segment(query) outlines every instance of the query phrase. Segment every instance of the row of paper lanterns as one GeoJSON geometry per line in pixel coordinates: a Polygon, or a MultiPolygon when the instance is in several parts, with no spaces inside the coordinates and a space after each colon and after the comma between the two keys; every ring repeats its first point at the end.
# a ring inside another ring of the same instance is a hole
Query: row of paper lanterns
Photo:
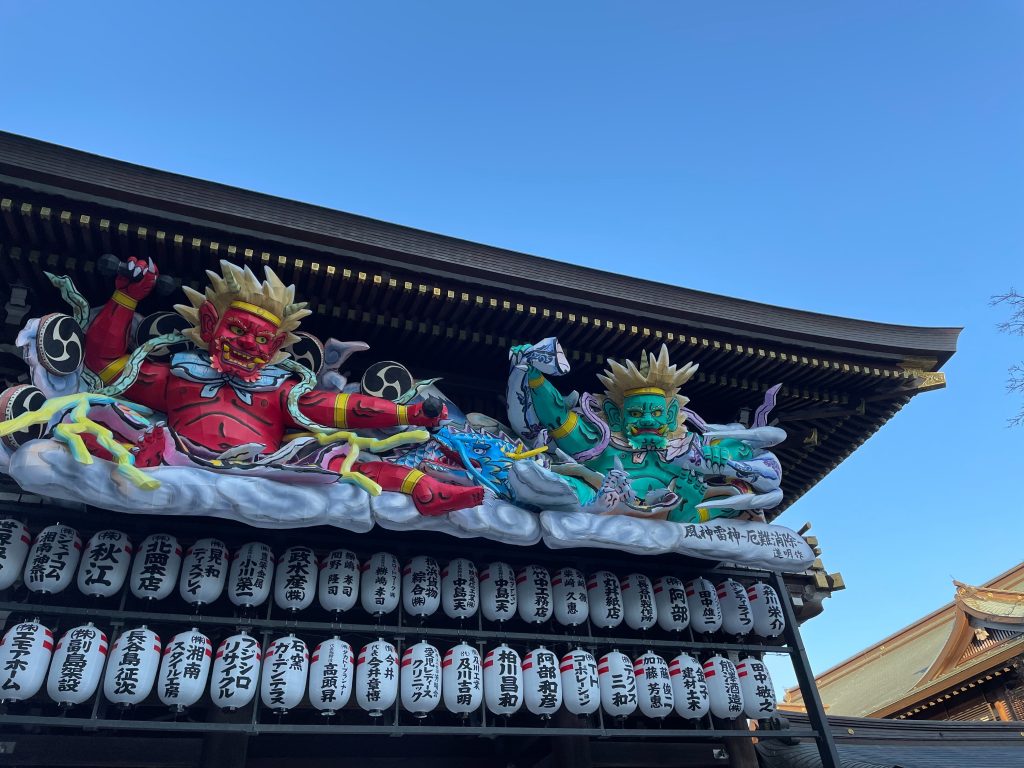
{"type": "Polygon", "coordinates": [[[54,633],[36,620],[13,625],[0,640],[0,701],[22,701],[36,695],[45,683],[48,698],[65,707],[83,704],[101,687],[106,700],[126,707],[143,703],[155,689],[161,703],[178,711],[197,704],[207,690],[215,706],[230,711],[250,705],[258,692],[263,705],[280,714],[299,706],[307,696],[311,706],[327,715],[347,707],[353,695],[359,708],[377,718],[396,704],[419,718],[440,708],[465,717],[485,706],[493,715],[508,716],[523,710],[540,717],[550,717],[563,707],[573,715],[593,715],[600,708],[612,718],[640,715],[660,720],[674,713],[689,720],[712,714],[719,718],[767,718],[775,711],[775,690],[762,660],[750,656],[735,662],[718,653],[701,662],[684,652],[668,661],[651,650],[634,659],[614,649],[599,658],[580,648],[560,656],[542,645],[522,656],[504,643],[481,655],[477,648],[463,642],[443,652],[425,641],[409,646],[400,657],[394,645],[383,638],[366,644],[356,654],[348,643],[336,636],[310,650],[305,641],[291,634],[274,639],[264,650],[257,639],[243,631],[223,639],[214,651],[210,638],[195,628],[176,634],[163,647],[157,634],[144,626],[124,631],[109,648],[105,634],[90,623],[67,630],[54,647],[54,633]]]}
{"type": "Polygon", "coordinates": [[[126,534],[115,530],[99,531],[89,539],[83,555],[81,541],[75,529],[57,524],[43,529],[32,543],[25,525],[15,520],[0,520],[0,590],[11,586],[20,575],[29,591],[54,594],[68,588],[77,569],[77,588],[86,595],[109,597],[119,593],[127,579],[132,594],[142,599],[161,600],[171,595],[176,584],[181,598],[195,607],[215,602],[226,589],[231,604],[249,609],[262,605],[272,593],[276,606],[287,611],[307,610],[316,598],[323,609],[339,614],[359,605],[375,617],[393,613],[401,601],[405,614],[423,620],[440,610],[451,619],[470,619],[479,610],[487,621],[502,622],[518,617],[529,624],[541,624],[552,618],[565,627],[590,623],[601,629],[613,629],[623,623],[638,632],[656,627],[675,633],[690,627],[697,632],[778,637],[786,624],[777,592],[762,581],[746,586],[728,577],[716,585],[701,577],[685,581],[671,575],[652,580],[636,572],[621,579],[605,569],[588,576],[569,566],[551,573],[539,564],[515,569],[503,562],[492,562],[480,571],[470,559],[455,558],[442,569],[434,558],[416,555],[402,567],[396,556],[380,551],[361,564],[354,552],[337,548],[319,561],[311,547],[293,546],[276,560],[268,544],[250,541],[232,554],[221,540],[201,538],[184,552],[175,538],[167,534],[151,534],[141,544],[132,560],[133,547],[126,534]]]}

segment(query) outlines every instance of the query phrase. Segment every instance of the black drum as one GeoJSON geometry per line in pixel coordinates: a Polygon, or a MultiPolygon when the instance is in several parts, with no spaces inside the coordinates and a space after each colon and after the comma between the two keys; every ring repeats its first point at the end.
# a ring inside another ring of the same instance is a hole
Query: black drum
{"type": "Polygon", "coordinates": [[[36,351],[40,362],[47,371],[58,376],[67,376],[76,372],[84,363],[84,333],[75,319],[68,315],[60,313],[50,313],[40,319],[36,336],[36,351]]]}
{"type": "MultiPolygon", "coordinates": [[[[149,315],[142,320],[136,329],[135,338],[136,346],[140,346],[147,341],[162,335],[176,331],[182,333],[191,327],[190,323],[178,313],[169,311],[161,311],[149,315]]],[[[190,340],[186,339],[181,342],[158,348],[148,355],[147,359],[154,361],[168,361],[171,355],[194,348],[194,344],[190,340]]]]}
{"type": "Polygon", "coordinates": [[[402,364],[392,361],[381,361],[370,366],[362,376],[360,387],[363,393],[392,401],[396,400],[413,387],[414,381],[409,371],[402,364]]]}
{"type": "MultiPolygon", "coordinates": [[[[6,421],[42,407],[46,400],[45,394],[36,387],[28,384],[21,384],[9,388],[0,393],[0,419],[6,421]]],[[[14,450],[31,440],[43,437],[46,423],[33,425],[23,430],[0,437],[5,447],[14,450]]]]}
{"type": "Polygon", "coordinates": [[[325,349],[323,343],[315,336],[306,332],[298,332],[294,334],[300,338],[288,349],[291,358],[311,371],[316,375],[320,373],[325,359],[325,349]]]}

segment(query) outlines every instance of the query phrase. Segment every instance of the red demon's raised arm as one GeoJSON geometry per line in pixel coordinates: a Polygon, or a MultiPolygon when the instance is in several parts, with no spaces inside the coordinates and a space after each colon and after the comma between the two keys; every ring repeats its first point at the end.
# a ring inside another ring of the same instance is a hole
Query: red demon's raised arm
{"type": "MultiPolygon", "coordinates": [[[[340,429],[383,428],[407,425],[429,427],[436,427],[447,415],[447,408],[439,401],[431,398],[422,403],[405,406],[377,397],[356,393],[341,393],[314,391],[302,395],[298,401],[301,413],[319,424],[340,429]]],[[[283,402],[287,402],[287,396],[296,381],[287,381],[283,388],[283,402]]],[[[303,428],[298,424],[294,423],[289,413],[285,420],[292,427],[303,428]]]]}
{"type": "MultiPolygon", "coordinates": [[[[89,325],[85,335],[85,365],[98,375],[104,384],[111,384],[120,377],[128,358],[129,335],[137,303],[151,291],[158,275],[155,266],[142,260],[130,259],[129,266],[133,277],[118,277],[115,292],[89,325]]],[[[170,368],[165,364],[147,362],[142,363],[140,373],[134,384],[124,394],[125,398],[160,411],[166,410],[166,389],[170,368]]]]}

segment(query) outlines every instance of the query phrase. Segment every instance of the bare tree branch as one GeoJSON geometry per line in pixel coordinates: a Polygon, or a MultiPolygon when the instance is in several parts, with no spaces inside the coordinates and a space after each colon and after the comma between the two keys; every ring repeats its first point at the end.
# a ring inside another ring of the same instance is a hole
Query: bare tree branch
{"type": "MultiPolygon", "coordinates": [[[[1008,304],[1012,310],[1009,320],[996,324],[999,331],[1010,334],[1024,336],[1024,296],[1011,287],[1008,292],[991,297],[990,306],[1008,304]]],[[[1018,363],[1011,366],[1008,370],[1009,376],[1006,383],[1006,390],[1010,393],[1024,393],[1024,363],[1018,363]]],[[[1024,406],[1016,415],[1007,421],[1010,427],[1024,426],[1024,406]]]]}

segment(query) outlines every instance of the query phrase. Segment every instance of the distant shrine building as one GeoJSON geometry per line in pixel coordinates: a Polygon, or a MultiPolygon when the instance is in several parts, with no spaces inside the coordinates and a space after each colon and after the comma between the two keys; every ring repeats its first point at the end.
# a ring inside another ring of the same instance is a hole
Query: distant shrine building
{"type": "MultiPolygon", "coordinates": [[[[953,601],[818,676],[817,684],[828,715],[923,721],[1014,722],[1024,721],[1024,562],[978,587],[954,581],[953,601]]],[[[799,710],[804,700],[795,688],[786,695],[783,709],[799,710]]]]}
{"type": "MultiPolygon", "coordinates": [[[[959,329],[895,326],[780,308],[561,263],[112,160],[0,132],[0,491],[0,752],[19,765],[351,766],[757,766],[766,744],[803,740],[822,766],[840,764],[798,630],[844,582],[822,566],[817,539],[776,519],[919,393],[942,387],[959,329]],[[795,667],[805,720],[780,721],[765,654],[779,654],[795,667]]],[[[910,715],[928,697],[965,682],[961,660],[1015,623],[994,588],[962,594],[955,643],[930,659],[929,688],[920,702],[895,685],[885,716],[910,715]]]]}

